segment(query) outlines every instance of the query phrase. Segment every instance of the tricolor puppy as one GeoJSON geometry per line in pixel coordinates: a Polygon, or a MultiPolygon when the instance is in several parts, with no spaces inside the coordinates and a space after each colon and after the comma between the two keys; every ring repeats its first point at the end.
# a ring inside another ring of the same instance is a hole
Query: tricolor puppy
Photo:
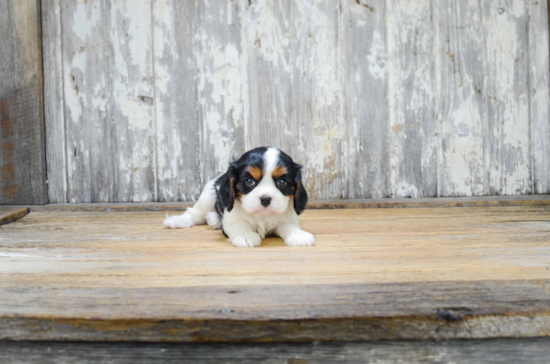
{"type": "Polygon", "coordinates": [[[301,166],[293,162],[291,158],[280,150],[270,147],[260,147],[247,152],[239,159],[231,163],[227,172],[207,183],[196,204],[182,215],[167,217],[162,224],[170,228],[184,228],[206,223],[214,229],[221,229],[235,247],[251,247],[260,246],[262,240],[267,235],[276,235],[281,237],[287,246],[314,246],[314,236],[300,229],[298,217],[305,209],[308,197],[301,180],[301,166]]]}

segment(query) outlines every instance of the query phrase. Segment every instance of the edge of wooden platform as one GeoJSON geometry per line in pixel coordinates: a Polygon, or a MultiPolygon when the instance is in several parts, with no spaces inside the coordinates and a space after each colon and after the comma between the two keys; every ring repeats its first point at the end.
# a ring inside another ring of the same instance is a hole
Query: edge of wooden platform
{"type": "MultiPolygon", "coordinates": [[[[311,200],[307,208],[312,209],[358,209],[381,208],[426,208],[435,207],[439,208],[454,207],[495,207],[518,206],[550,206],[550,195],[523,195],[519,196],[462,197],[419,198],[415,199],[407,198],[363,199],[355,199],[311,200]]],[[[152,202],[150,203],[94,203],[72,204],[56,204],[21,206],[11,206],[30,208],[31,211],[58,211],[107,212],[156,211],[184,211],[187,207],[192,206],[195,202],[152,202]]]]}
{"type": "Polygon", "coordinates": [[[85,342],[58,342],[0,341],[0,350],[6,363],[90,363],[91,359],[99,363],[127,363],[138,364],[158,362],[166,364],[195,363],[209,364],[282,363],[296,364],[315,363],[364,364],[387,363],[453,363],[457,364],[474,363],[484,363],[515,364],[519,363],[540,364],[547,364],[550,356],[550,338],[533,338],[511,339],[427,341],[417,341],[343,342],[289,344],[285,343],[262,344],[176,343],[115,342],[109,343],[85,342]]]}
{"type": "Polygon", "coordinates": [[[426,282],[415,283],[363,284],[288,286],[227,286],[130,289],[92,289],[0,288],[0,340],[33,340],[186,342],[292,342],[386,340],[401,340],[480,339],[514,337],[550,337],[550,280],[535,280],[531,281],[426,282]],[[151,309],[151,297],[162,297],[164,304],[151,309]]]}
{"type": "Polygon", "coordinates": [[[11,209],[4,210],[0,210],[0,225],[3,225],[8,223],[13,222],[25,216],[29,213],[29,209],[27,208],[9,208],[11,209]]]}

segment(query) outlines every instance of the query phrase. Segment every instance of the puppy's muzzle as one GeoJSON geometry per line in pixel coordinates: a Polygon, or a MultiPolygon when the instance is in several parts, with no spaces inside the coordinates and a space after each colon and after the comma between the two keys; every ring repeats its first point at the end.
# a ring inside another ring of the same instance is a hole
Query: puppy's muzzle
{"type": "Polygon", "coordinates": [[[269,206],[271,201],[271,197],[267,196],[263,196],[260,198],[261,204],[262,206],[267,207],[269,206]]]}

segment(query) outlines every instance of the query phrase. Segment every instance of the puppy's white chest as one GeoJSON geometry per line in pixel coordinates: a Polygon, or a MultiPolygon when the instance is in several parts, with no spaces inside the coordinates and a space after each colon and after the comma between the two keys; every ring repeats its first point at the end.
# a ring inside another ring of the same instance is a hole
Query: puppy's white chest
{"type": "Polygon", "coordinates": [[[264,237],[268,235],[273,234],[278,224],[278,219],[275,219],[267,217],[259,216],[255,216],[255,226],[253,226],[253,229],[264,238],[264,237]]]}

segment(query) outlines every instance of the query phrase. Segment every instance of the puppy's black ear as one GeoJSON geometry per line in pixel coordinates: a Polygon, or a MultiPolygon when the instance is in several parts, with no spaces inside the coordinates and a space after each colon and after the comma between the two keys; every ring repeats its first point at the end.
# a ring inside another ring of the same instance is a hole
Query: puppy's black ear
{"type": "Polygon", "coordinates": [[[235,193],[236,195],[235,188],[235,169],[231,164],[226,174],[222,178],[220,185],[219,194],[220,201],[223,208],[226,208],[229,213],[234,208],[235,193]]]}
{"type": "Polygon", "coordinates": [[[308,195],[303,185],[301,175],[301,166],[296,164],[296,190],[294,196],[294,206],[295,212],[299,215],[305,210],[308,200],[308,195]]]}

